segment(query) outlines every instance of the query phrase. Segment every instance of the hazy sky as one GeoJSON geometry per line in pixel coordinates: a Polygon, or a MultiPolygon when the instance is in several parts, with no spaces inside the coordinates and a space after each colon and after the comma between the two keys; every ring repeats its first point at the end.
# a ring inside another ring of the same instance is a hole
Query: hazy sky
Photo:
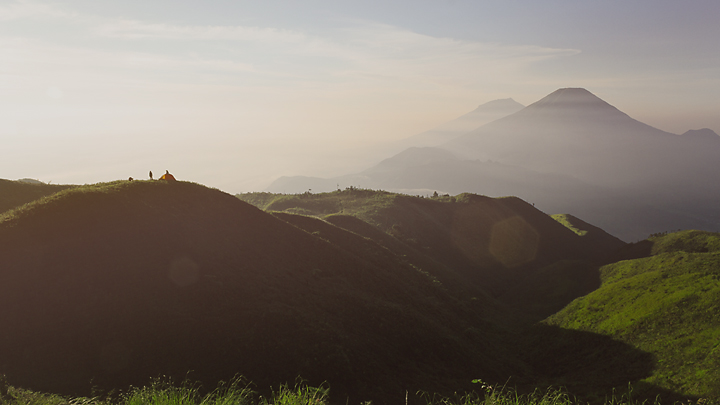
{"type": "Polygon", "coordinates": [[[168,169],[180,179],[194,181],[233,193],[262,189],[279,174],[332,175],[351,173],[387,156],[366,157],[361,151],[375,144],[404,138],[451,120],[490,100],[511,97],[525,106],[562,87],[584,87],[638,120],[673,133],[706,127],[720,133],[720,1],[608,0],[599,1],[479,0],[307,0],[197,0],[124,0],[0,1],[0,179],[36,178],[46,182],[83,184],[132,177],[146,178],[149,170],[159,175],[168,169]]]}

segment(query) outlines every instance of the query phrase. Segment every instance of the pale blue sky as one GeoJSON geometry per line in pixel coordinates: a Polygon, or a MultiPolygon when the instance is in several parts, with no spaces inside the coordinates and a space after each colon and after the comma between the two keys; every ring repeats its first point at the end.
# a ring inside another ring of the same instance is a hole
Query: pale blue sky
{"type": "Polygon", "coordinates": [[[677,133],[706,126],[720,133],[720,1],[387,1],[177,1],[38,0],[0,2],[0,178],[32,177],[57,183],[87,183],[147,175],[147,170],[174,172],[178,177],[235,192],[259,189],[281,174],[338,175],[357,170],[388,156],[367,156],[359,152],[378,143],[400,139],[436,126],[493,99],[509,97],[528,105],[560,87],[584,87],[633,117],[664,130],[677,133]]]}

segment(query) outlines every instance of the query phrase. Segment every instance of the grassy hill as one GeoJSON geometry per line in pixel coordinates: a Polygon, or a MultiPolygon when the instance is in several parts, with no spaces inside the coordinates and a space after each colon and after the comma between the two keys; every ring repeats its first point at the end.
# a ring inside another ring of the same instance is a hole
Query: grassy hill
{"type": "Polygon", "coordinates": [[[487,292],[504,303],[503,308],[515,311],[515,316],[501,315],[506,323],[521,324],[538,321],[555,312],[574,299],[599,287],[598,270],[601,264],[607,263],[625,243],[601,230],[572,216],[562,216],[564,223],[539,211],[529,204],[515,197],[493,198],[471,194],[425,198],[371,190],[350,188],[330,193],[287,195],[264,193],[247,193],[237,197],[268,211],[312,215],[369,238],[403,255],[413,264],[428,271],[448,285],[464,284],[467,288],[455,294],[480,295],[487,292]],[[570,219],[585,231],[582,237],[567,226],[570,219]]]}
{"type": "Polygon", "coordinates": [[[720,333],[716,307],[720,297],[720,235],[691,231],[655,237],[629,246],[572,216],[552,218],[517,198],[491,198],[469,194],[423,198],[369,190],[348,189],[331,193],[287,196],[262,193],[234,196],[190,182],[120,181],[65,189],[0,214],[0,370],[11,385],[64,394],[86,395],[95,387],[105,390],[147,385],[149,378],[167,374],[179,382],[187,376],[210,388],[241,373],[262,391],[303,376],[311,386],[330,385],[330,403],[360,402],[397,403],[418,390],[446,393],[476,388],[470,381],[479,378],[492,384],[508,382],[523,392],[560,384],[583,400],[601,402],[614,390],[633,382],[642,395],[674,399],[703,396],[720,398],[717,349],[720,333]],[[612,257],[634,258],[607,265],[612,257]]]}
{"type": "MultiPolygon", "coordinates": [[[[648,252],[649,257],[622,261],[601,268],[602,286],[597,290],[573,302],[561,311],[547,319],[546,323],[565,329],[596,333],[630,345],[653,356],[656,364],[651,373],[643,381],[681,394],[720,398],[720,299],[720,234],[696,231],[684,231],[652,238],[638,246],[648,252]]],[[[611,351],[603,354],[603,358],[611,359],[618,354],[611,351]]]]}
{"type": "Polygon", "coordinates": [[[619,248],[623,243],[598,247],[596,243],[580,237],[548,216],[521,200],[513,197],[492,198],[471,194],[423,198],[379,191],[350,188],[330,193],[290,195],[263,193],[252,193],[237,195],[241,199],[268,211],[279,211],[321,217],[333,222],[333,215],[340,214],[356,217],[420,252],[476,281],[488,283],[504,280],[525,270],[567,259],[602,261],[607,254],[619,248]]]}
{"type": "MultiPolygon", "coordinates": [[[[365,236],[398,252],[405,250],[433,260],[488,289],[502,318],[497,323],[518,330],[517,356],[524,364],[520,380],[542,385],[563,385],[586,401],[602,402],[611,391],[623,392],[632,381],[637,398],[652,398],[657,395],[669,402],[690,397],[719,398],[716,347],[719,342],[716,287],[720,265],[720,237],[710,232],[688,231],[656,236],[630,245],[571,215],[547,216],[517,198],[495,199],[467,194],[451,197],[421,198],[367,190],[349,189],[332,193],[292,195],[248,194],[238,196],[265,209],[313,215],[365,236]],[[493,254],[491,230],[499,223],[509,224],[504,231],[510,246],[534,246],[532,257],[516,250],[508,255],[514,258],[531,258],[519,264],[500,260],[493,254]],[[467,275],[479,271],[484,276],[474,280],[467,275]],[[548,316],[546,322],[525,328],[548,316]]],[[[505,346],[512,347],[515,343],[511,336],[505,346]]],[[[416,255],[407,254],[408,260],[418,260],[416,255]]]]}
{"type": "Polygon", "coordinates": [[[185,182],[122,181],[67,189],[0,216],[0,309],[0,374],[6,373],[11,384],[59,393],[84,393],[94,386],[106,389],[142,385],[152,376],[169,375],[181,380],[190,370],[189,377],[209,384],[241,373],[262,388],[301,376],[316,385],[326,380],[332,387],[331,397],[342,403],[347,398],[401,401],[407,390],[467,387],[472,379],[499,380],[518,366],[500,348],[506,332],[490,323],[480,307],[483,301],[455,298],[440,281],[375,242],[323,222],[305,226],[311,233],[291,224],[308,220],[301,218],[277,218],[220,191],[185,182]]]}
{"type": "Polygon", "coordinates": [[[43,197],[74,186],[70,185],[53,185],[41,183],[34,183],[26,181],[15,181],[0,179],[0,213],[4,212],[43,197]]]}

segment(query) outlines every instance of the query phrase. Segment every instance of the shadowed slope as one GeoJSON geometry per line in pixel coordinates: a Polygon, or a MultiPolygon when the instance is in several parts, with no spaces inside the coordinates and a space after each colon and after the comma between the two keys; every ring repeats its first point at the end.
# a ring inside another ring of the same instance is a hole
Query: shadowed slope
{"type": "MultiPolygon", "coordinates": [[[[367,237],[406,255],[408,262],[417,263],[425,256],[464,277],[468,286],[480,286],[493,292],[496,299],[481,296],[480,302],[494,302],[500,310],[494,318],[498,326],[524,331],[518,343],[514,334],[505,335],[504,348],[527,363],[512,375],[512,383],[526,388],[551,385],[570,385],[572,393],[588,400],[600,399],[616,388],[625,388],[628,382],[644,379],[651,375],[655,362],[652,354],[602,335],[547,326],[527,327],[561,309],[574,299],[591,292],[600,285],[599,264],[623,242],[608,236],[600,237],[601,244],[596,249],[590,237],[581,236],[517,198],[491,198],[468,194],[455,197],[420,198],[366,190],[347,190],[328,194],[276,195],[260,193],[239,196],[264,208],[319,215],[336,225],[367,237]]],[[[335,237],[327,225],[318,219],[284,213],[274,214],[331,240],[335,237]]],[[[576,227],[595,232],[591,225],[570,217],[576,227]]],[[[430,265],[423,268],[433,274],[440,269],[430,265]]],[[[653,387],[655,393],[673,394],[653,387]]]]}
{"type": "MultiPolygon", "coordinates": [[[[320,216],[341,213],[354,216],[384,232],[381,238],[350,221],[336,222],[340,226],[350,226],[386,246],[402,245],[416,253],[408,256],[417,260],[421,255],[449,269],[467,282],[495,294],[501,294],[519,278],[525,277],[529,271],[562,260],[601,261],[618,246],[597,246],[580,237],[550,217],[523,201],[513,197],[495,199],[478,195],[464,194],[454,197],[421,198],[370,190],[349,189],[332,193],[292,195],[275,195],[267,193],[253,193],[238,195],[238,197],[265,209],[320,216]],[[388,236],[395,240],[395,244],[388,242],[388,236]]],[[[433,274],[442,279],[441,274],[433,274]]]]}
{"type": "Polygon", "coordinates": [[[345,240],[327,241],[271,216],[227,194],[191,183],[136,181],[93,185],[65,191],[34,203],[3,217],[0,226],[0,319],[0,370],[14,384],[56,392],[86,393],[92,384],[107,389],[147,383],[147,378],[164,374],[181,378],[186,374],[212,385],[239,372],[258,384],[259,389],[302,376],[315,385],[327,380],[341,403],[347,394],[354,398],[399,401],[407,389],[434,389],[450,380],[446,386],[459,386],[480,374],[487,379],[499,378],[510,366],[493,347],[495,339],[490,331],[471,328],[485,322],[430,278],[375,244],[357,244],[354,234],[344,233],[345,240]]]}
{"type": "MultiPolygon", "coordinates": [[[[341,246],[349,252],[379,265],[385,265],[388,261],[393,262],[401,261],[428,275],[431,279],[448,289],[455,297],[462,297],[466,300],[485,293],[479,288],[470,289],[461,277],[455,272],[435,261],[430,260],[407,245],[356,218],[344,215],[331,215],[322,220],[314,217],[273,211],[273,215],[337,246],[341,246]],[[360,230],[355,232],[349,229],[360,230]],[[371,236],[362,236],[361,233],[371,236]]],[[[491,316],[493,311],[487,311],[494,305],[491,299],[487,298],[481,301],[474,300],[473,304],[477,313],[486,313],[491,316]]]]}
{"type": "Polygon", "coordinates": [[[588,223],[570,214],[556,214],[551,217],[580,236],[593,246],[600,251],[609,252],[613,252],[624,247],[626,244],[619,239],[609,234],[602,229],[588,223]]]}

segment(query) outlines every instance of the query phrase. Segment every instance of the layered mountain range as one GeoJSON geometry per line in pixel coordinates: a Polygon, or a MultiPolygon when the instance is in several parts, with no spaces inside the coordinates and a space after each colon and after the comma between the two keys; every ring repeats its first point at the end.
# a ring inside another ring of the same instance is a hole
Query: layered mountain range
{"type": "MultiPolygon", "coordinates": [[[[434,147],[426,147],[428,135],[418,136],[417,147],[411,147],[360,173],[329,179],[298,177],[282,177],[268,187],[268,191],[278,192],[327,191],[348,186],[383,189],[414,194],[473,192],[490,196],[515,195],[535,204],[547,213],[570,213],[588,220],[622,239],[629,241],[641,239],[652,233],[677,229],[701,229],[714,231],[720,228],[720,190],[715,179],[720,169],[720,137],[710,129],[691,130],[681,135],[666,132],[635,120],[583,88],[559,89],[533,104],[469,131],[452,136],[445,133],[447,140],[434,147]]],[[[506,99],[484,105],[490,110],[498,104],[507,105],[506,99]]],[[[465,116],[454,124],[468,121],[465,116]]]]}

